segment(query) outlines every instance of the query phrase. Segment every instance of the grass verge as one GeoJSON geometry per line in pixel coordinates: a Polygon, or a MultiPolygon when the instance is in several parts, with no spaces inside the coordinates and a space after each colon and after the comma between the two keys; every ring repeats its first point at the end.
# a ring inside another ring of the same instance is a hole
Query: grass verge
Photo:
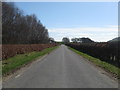
{"type": "Polygon", "coordinates": [[[69,49],[80,55],[88,60],[92,62],[98,66],[103,68],[107,71],[111,72],[111,73],[119,78],[120,78],[120,68],[117,67],[106,62],[99,60],[101,59],[95,58],[93,57],[88,55],[88,54],[83,53],[77,50],[70,47],[69,48],[69,49]]]}
{"type": "Polygon", "coordinates": [[[6,60],[3,60],[2,63],[2,75],[4,76],[11,73],[12,72],[13,72],[23,66],[41,57],[42,56],[43,56],[48,53],[49,53],[53,50],[57,48],[58,46],[50,48],[49,48],[42,50],[44,51],[36,52],[32,52],[24,54],[17,55],[6,60]]]}

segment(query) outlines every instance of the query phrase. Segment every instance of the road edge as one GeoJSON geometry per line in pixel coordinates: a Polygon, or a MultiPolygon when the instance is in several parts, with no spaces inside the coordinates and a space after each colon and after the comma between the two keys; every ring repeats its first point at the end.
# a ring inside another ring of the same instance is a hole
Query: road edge
{"type": "MultiPolygon", "coordinates": [[[[113,73],[112,73],[108,70],[107,69],[100,66],[99,66],[93,62],[89,60],[83,56],[79,54],[74,51],[76,49],[72,50],[74,48],[70,49],[72,48],[67,46],[69,50],[73,51],[74,53],[83,58],[89,63],[91,64],[100,70],[104,71],[106,73],[102,73],[105,74],[116,81],[117,81],[118,83],[120,78],[118,77],[113,73]]],[[[76,50],[76,51],[80,52],[77,50],[76,50]]]]}
{"type": "Polygon", "coordinates": [[[49,54],[53,52],[58,48],[59,48],[59,44],[57,47],[56,45],[56,49],[55,47],[52,51],[46,53],[45,55],[41,56],[40,56],[29,62],[18,68],[14,71],[12,73],[8,73],[10,74],[3,76],[2,74],[2,82],[3,82],[9,79],[9,78],[17,76],[18,74],[22,72],[22,73],[27,70],[24,69],[27,69],[33,64],[39,61],[45,60],[43,59],[49,55],[49,54]]]}

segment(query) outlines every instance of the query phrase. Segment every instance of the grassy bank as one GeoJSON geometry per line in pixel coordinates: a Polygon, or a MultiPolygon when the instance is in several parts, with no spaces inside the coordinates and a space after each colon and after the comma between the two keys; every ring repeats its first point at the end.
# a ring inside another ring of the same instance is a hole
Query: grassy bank
{"type": "Polygon", "coordinates": [[[83,53],[74,49],[69,47],[69,49],[80,55],[88,60],[92,62],[98,66],[101,67],[115,75],[115,76],[120,77],[120,68],[119,68],[115,66],[100,60],[101,59],[98,59],[88,55],[88,54],[83,53]]]}
{"type": "Polygon", "coordinates": [[[42,50],[44,51],[36,52],[32,52],[24,54],[18,55],[17,55],[6,60],[3,60],[2,63],[2,75],[6,75],[18,69],[26,64],[27,64],[33,61],[34,60],[35,60],[41,57],[42,56],[43,56],[48,53],[57,48],[58,46],[50,48],[49,48],[42,50]]]}

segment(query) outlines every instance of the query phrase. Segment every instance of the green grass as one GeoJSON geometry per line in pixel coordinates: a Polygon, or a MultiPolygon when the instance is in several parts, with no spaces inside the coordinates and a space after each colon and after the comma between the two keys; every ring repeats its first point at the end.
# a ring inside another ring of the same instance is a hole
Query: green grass
{"type": "Polygon", "coordinates": [[[57,48],[58,46],[50,48],[49,48],[42,50],[44,51],[36,52],[32,52],[24,54],[18,55],[17,55],[6,60],[3,60],[2,63],[2,75],[6,75],[12,72],[26,64],[27,64],[33,61],[34,60],[35,60],[48,53],[57,48]]]}
{"type": "Polygon", "coordinates": [[[88,60],[92,62],[98,66],[103,68],[108,71],[118,76],[119,78],[120,76],[120,68],[117,67],[106,62],[100,60],[100,59],[92,57],[93,56],[90,56],[87,54],[81,52],[69,47],[69,49],[80,55],[88,60]]]}

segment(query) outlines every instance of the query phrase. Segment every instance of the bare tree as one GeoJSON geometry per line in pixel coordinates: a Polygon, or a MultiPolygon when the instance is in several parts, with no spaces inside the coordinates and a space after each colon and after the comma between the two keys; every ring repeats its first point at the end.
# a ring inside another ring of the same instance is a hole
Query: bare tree
{"type": "Polygon", "coordinates": [[[2,37],[3,44],[32,44],[37,43],[35,44],[40,43],[49,43],[49,36],[48,31],[37,18],[34,14],[30,15],[26,15],[26,16],[23,15],[23,11],[17,8],[14,4],[15,3],[9,3],[3,2],[2,5],[2,26],[3,32],[2,30],[3,39],[2,37]]]}

